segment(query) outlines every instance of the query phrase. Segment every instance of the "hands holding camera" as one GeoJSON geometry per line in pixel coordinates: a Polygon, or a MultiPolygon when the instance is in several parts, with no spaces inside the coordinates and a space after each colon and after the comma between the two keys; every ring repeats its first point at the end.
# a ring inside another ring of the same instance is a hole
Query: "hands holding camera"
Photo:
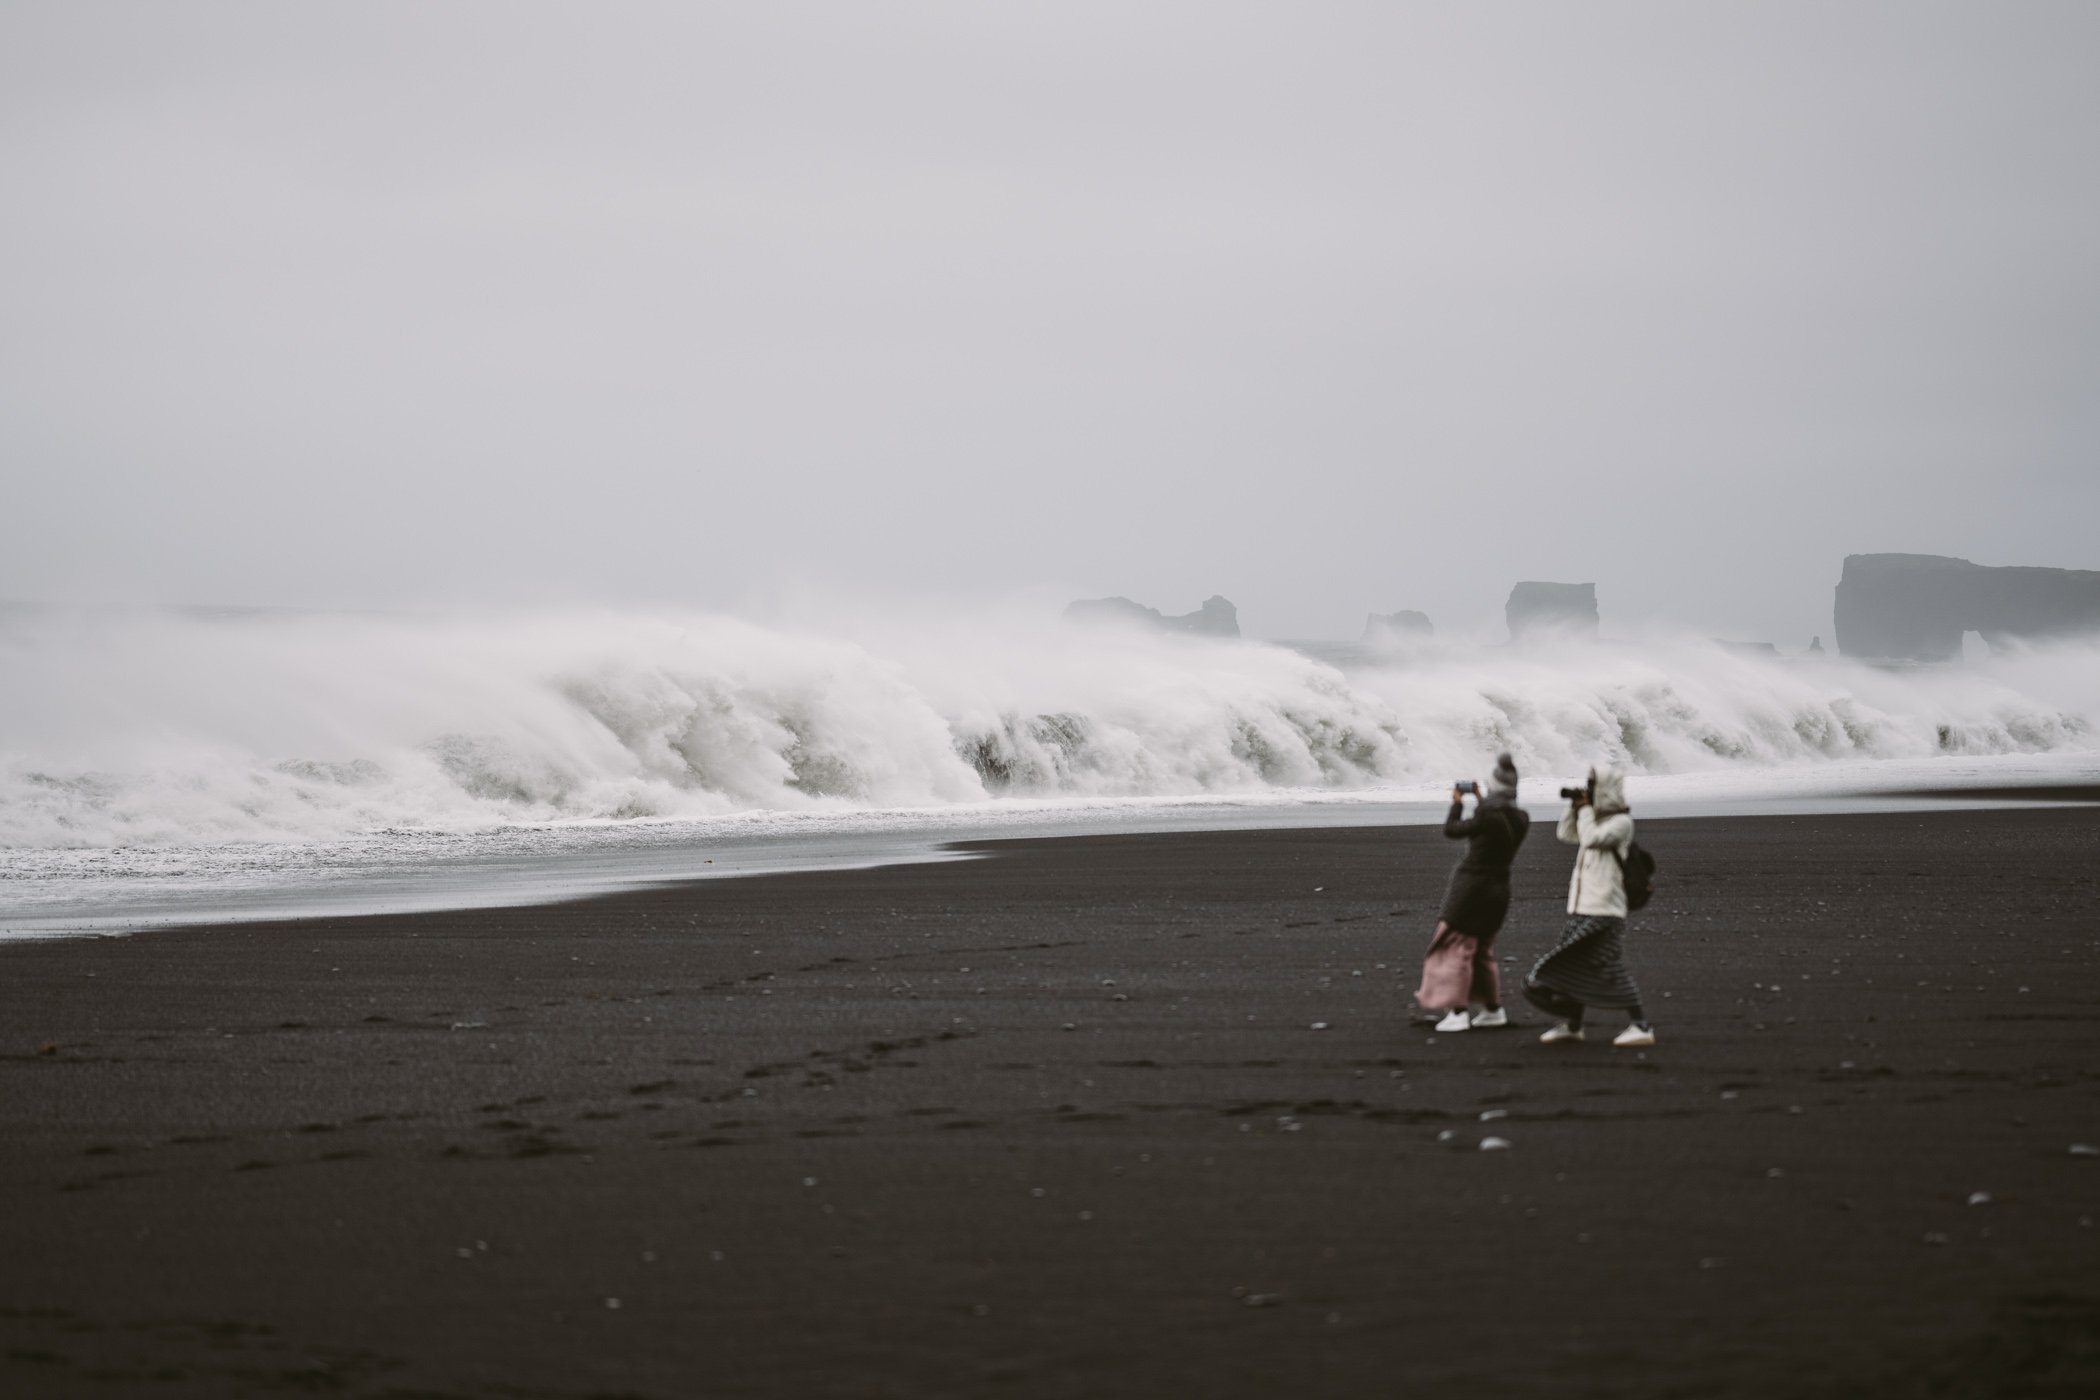
{"type": "MultiPolygon", "coordinates": [[[[1592,796],[1589,786],[1561,787],[1559,795],[1577,809],[1591,805],[1592,796]]],[[[1462,798],[1469,795],[1478,798],[1481,793],[1481,784],[1476,781],[1459,780],[1454,782],[1449,800],[1455,805],[1460,803],[1462,798]]]]}

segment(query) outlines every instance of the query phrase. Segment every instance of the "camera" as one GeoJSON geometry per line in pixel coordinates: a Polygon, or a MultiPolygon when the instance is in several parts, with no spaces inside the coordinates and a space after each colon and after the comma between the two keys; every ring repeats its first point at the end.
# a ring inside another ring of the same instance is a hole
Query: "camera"
{"type": "Polygon", "coordinates": [[[1561,787],[1558,794],[1562,799],[1572,801],[1587,798],[1588,794],[1588,787],[1561,787]]]}
{"type": "Polygon", "coordinates": [[[1479,790],[1477,781],[1463,780],[1454,782],[1453,786],[1455,793],[1477,795],[1479,790]]]}

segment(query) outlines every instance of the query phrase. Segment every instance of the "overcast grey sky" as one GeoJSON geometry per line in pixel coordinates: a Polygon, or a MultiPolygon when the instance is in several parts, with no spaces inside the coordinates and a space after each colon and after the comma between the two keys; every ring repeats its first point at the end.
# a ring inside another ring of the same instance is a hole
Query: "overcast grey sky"
{"type": "Polygon", "coordinates": [[[1843,554],[1894,549],[2100,569],[2100,5],[2085,3],[928,4],[0,3],[0,597],[367,606],[591,600],[757,607],[786,593],[1130,595],[1173,612],[1223,591],[1255,636],[1354,636],[1366,611],[1422,607],[1447,629],[1488,628],[1515,578],[1597,580],[1610,626],[1653,618],[1794,646],[1823,631],[1843,554]]]}

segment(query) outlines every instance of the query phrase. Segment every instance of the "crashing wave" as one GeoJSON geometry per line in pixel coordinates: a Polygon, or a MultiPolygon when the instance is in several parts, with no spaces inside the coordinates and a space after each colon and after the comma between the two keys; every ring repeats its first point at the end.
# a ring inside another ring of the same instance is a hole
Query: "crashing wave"
{"type": "Polygon", "coordinates": [[[574,615],[432,619],[165,615],[12,621],[0,633],[0,846],[39,848],[327,839],[384,828],[466,829],[504,823],[714,816],[739,811],[938,807],[1025,797],[1139,798],[1307,789],[1375,789],[1472,773],[1506,747],[1528,774],[1572,774],[1601,759],[1649,774],[1884,758],[2090,750],[2100,654],[2089,647],[2025,652],[1973,666],[1881,670],[1835,661],[1745,655],[1707,644],[1552,650],[1430,648],[1339,665],[1281,646],[1169,636],[1005,629],[896,631],[878,641],[852,641],[703,616],[574,615]]]}

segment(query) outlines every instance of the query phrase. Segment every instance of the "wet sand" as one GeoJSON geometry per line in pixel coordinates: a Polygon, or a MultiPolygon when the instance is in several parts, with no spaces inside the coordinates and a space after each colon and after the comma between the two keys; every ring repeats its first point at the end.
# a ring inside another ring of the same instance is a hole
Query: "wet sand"
{"type": "MultiPolygon", "coordinates": [[[[168,931],[132,938],[0,945],[0,1393],[10,1396],[1368,1396],[1452,1387],[1513,1396],[2092,1395],[2100,1382],[2100,1183],[2100,1119],[2100,808],[1644,822],[1664,883],[1628,940],[1662,1043],[1649,1052],[1535,1043],[1543,1019],[1517,1002],[1514,1029],[1438,1037],[1408,1022],[1408,997],[1454,847],[1428,828],[1265,831],[997,843],[975,861],[709,882],[544,907],[168,931]]],[[[1509,986],[1556,935],[1568,856],[1542,827],[1525,853],[1502,951],[1509,986]]]]}

